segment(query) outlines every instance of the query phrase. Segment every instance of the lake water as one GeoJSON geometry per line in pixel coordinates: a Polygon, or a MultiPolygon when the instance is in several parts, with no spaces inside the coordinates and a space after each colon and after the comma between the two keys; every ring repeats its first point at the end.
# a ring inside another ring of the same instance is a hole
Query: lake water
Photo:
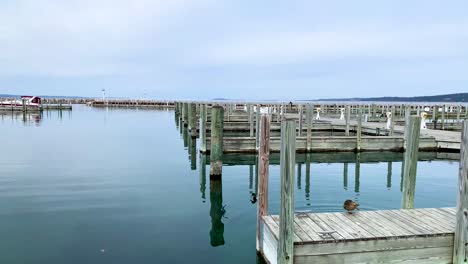
{"type": "MultiPolygon", "coordinates": [[[[2,138],[0,157],[0,263],[16,264],[43,263],[88,263],[254,263],[258,262],[255,248],[256,206],[251,200],[256,184],[255,165],[224,166],[222,182],[211,180],[200,173],[199,154],[192,157],[197,159],[196,164],[191,163],[172,111],[121,109],[99,109],[76,105],[73,112],[44,112],[43,116],[1,115],[0,123],[2,138]]],[[[401,207],[401,162],[361,163],[358,177],[354,163],[316,163],[313,157],[310,166],[300,164],[300,177],[296,175],[296,210],[340,211],[344,200],[355,199],[361,203],[361,210],[396,209],[401,207]],[[347,166],[347,178],[343,176],[347,166]]],[[[458,161],[431,160],[419,162],[418,167],[415,207],[447,207],[456,205],[458,161]]],[[[279,198],[279,165],[270,165],[270,212],[278,214],[279,198]]]]}

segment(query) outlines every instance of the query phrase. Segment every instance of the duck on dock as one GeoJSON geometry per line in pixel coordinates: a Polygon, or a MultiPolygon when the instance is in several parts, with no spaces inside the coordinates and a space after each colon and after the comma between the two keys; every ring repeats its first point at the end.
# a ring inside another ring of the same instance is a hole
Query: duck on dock
{"type": "Polygon", "coordinates": [[[359,210],[359,204],[349,199],[344,202],[344,209],[348,211],[348,213],[352,214],[352,211],[357,210],[359,210]]]}

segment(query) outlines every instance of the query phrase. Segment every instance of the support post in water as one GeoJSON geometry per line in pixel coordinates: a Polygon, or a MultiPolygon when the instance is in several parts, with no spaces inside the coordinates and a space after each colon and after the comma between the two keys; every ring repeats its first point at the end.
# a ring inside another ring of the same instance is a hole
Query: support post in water
{"type": "Polygon", "coordinates": [[[441,129],[444,130],[445,130],[445,110],[446,106],[444,105],[442,106],[441,121],[441,129]]]}
{"type": "Polygon", "coordinates": [[[256,121],[255,119],[256,125],[255,133],[256,137],[256,149],[258,152],[258,150],[260,146],[259,140],[260,136],[260,117],[261,119],[260,112],[260,105],[257,105],[256,108],[256,121]]]}
{"type": "Polygon", "coordinates": [[[258,160],[259,180],[257,194],[258,199],[257,224],[257,241],[256,246],[258,252],[263,250],[261,243],[260,232],[262,227],[261,222],[262,216],[268,215],[268,189],[269,167],[270,133],[270,118],[266,115],[262,115],[261,122],[261,127],[260,146],[258,160]]]}
{"type": "Polygon", "coordinates": [[[303,113],[302,104],[300,104],[298,109],[299,113],[299,127],[298,136],[302,136],[303,120],[303,113]]]}
{"type": "Polygon", "coordinates": [[[357,132],[356,130],[357,145],[356,150],[359,152],[361,150],[362,138],[362,109],[360,108],[358,109],[357,124],[357,132]]]}
{"type": "Polygon", "coordinates": [[[292,264],[294,261],[293,243],[294,233],[294,185],[295,163],[296,141],[296,120],[287,119],[281,122],[281,140],[280,161],[281,195],[280,212],[279,235],[277,264],[292,264]]]}
{"type": "Polygon", "coordinates": [[[467,263],[468,254],[468,122],[464,120],[462,128],[462,135],[460,153],[461,154],[460,163],[458,187],[458,197],[456,217],[456,225],[454,241],[453,262],[455,264],[467,263]]]}
{"type": "Polygon", "coordinates": [[[183,114],[182,118],[183,122],[183,124],[186,128],[188,125],[188,103],[183,103],[183,114]]]}
{"type": "Polygon", "coordinates": [[[248,107],[249,122],[250,132],[250,137],[253,137],[254,135],[254,129],[253,112],[253,106],[249,104],[248,107]]]}
{"type": "Polygon", "coordinates": [[[200,107],[200,117],[199,122],[200,122],[199,126],[200,134],[200,152],[205,153],[206,151],[206,128],[207,112],[207,108],[205,104],[202,104],[200,107]]]}
{"type": "Polygon", "coordinates": [[[417,165],[419,144],[420,133],[420,129],[421,117],[417,116],[412,116],[409,118],[409,122],[404,129],[407,131],[406,136],[407,148],[404,154],[403,182],[403,186],[402,209],[413,209],[414,207],[415,188],[416,182],[417,165]]]}
{"type": "MultiPolygon", "coordinates": [[[[389,135],[392,136],[394,135],[394,128],[396,115],[395,106],[393,106],[395,105],[391,106],[391,112],[390,127],[390,131],[389,135]]],[[[419,114],[418,115],[419,117],[419,114]]]]}
{"type": "Polygon", "coordinates": [[[188,127],[191,137],[196,137],[197,135],[196,116],[197,115],[196,111],[196,107],[195,103],[190,103],[188,106],[188,127]]]}
{"type": "Polygon", "coordinates": [[[221,177],[222,173],[222,167],[223,145],[223,137],[224,115],[224,110],[222,106],[217,105],[212,107],[211,122],[211,137],[210,160],[210,177],[221,177]]]}
{"type": "Polygon", "coordinates": [[[313,113],[313,106],[309,104],[307,104],[306,107],[306,114],[307,132],[307,152],[310,152],[312,147],[312,131],[313,113]]]}
{"type": "Polygon", "coordinates": [[[349,125],[350,119],[351,110],[350,105],[348,105],[344,108],[346,108],[345,125],[345,136],[349,136],[350,134],[350,123],[349,125]]]}

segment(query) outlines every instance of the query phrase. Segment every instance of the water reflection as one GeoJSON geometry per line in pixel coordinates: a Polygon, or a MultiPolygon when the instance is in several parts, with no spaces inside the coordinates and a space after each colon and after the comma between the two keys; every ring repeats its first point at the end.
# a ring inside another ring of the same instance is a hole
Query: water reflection
{"type": "Polygon", "coordinates": [[[392,161],[388,162],[387,167],[387,189],[390,190],[392,185],[392,162],[390,162],[392,161]]]}
{"type": "Polygon", "coordinates": [[[33,125],[40,126],[43,119],[43,112],[33,112],[11,111],[2,111],[0,114],[2,122],[9,120],[13,122],[17,121],[21,122],[25,125],[33,125]]]}
{"type": "Polygon", "coordinates": [[[343,184],[344,190],[347,190],[348,188],[348,163],[346,162],[344,163],[343,172],[343,184]]]}
{"type": "Polygon", "coordinates": [[[217,178],[215,179],[210,179],[210,213],[211,219],[210,242],[211,246],[215,247],[225,245],[224,234],[224,224],[222,220],[226,213],[225,206],[223,206],[222,187],[222,178],[217,178]]]}
{"type": "Polygon", "coordinates": [[[356,194],[359,194],[360,190],[360,168],[361,162],[360,157],[360,153],[358,153],[356,154],[355,171],[355,190],[354,190],[356,194]]]}
{"type": "Polygon", "coordinates": [[[306,155],[306,172],[305,189],[305,194],[306,202],[307,206],[310,206],[310,167],[311,155],[312,154],[308,153],[306,155]]]}
{"type": "Polygon", "coordinates": [[[207,156],[203,154],[200,154],[199,160],[200,160],[199,172],[200,178],[200,189],[202,201],[204,204],[206,201],[206,197],[205,193],[206,189],[206,164],[207,156]]]}

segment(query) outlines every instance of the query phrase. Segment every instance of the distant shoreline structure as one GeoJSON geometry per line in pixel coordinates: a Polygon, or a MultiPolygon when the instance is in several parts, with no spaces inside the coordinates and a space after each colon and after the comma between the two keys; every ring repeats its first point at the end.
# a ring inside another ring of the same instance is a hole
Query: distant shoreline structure
{"type": "MultiPolygon", "coordinates": [[[[235,99],[223,98],[216,98],[204,100],[205,99],[198,99],[195,101],[215,101],[238,102],[249,102],[253,101],[258,102],[330,102],[388,102],[396,103],[395,102],[407,103],[418,102],[443,103],[468,103],[468,93],[452,93],[454,94],[449,94],[426,96],[400,97],[393,96],[375,97],[369,97],[365,98],[361,97],[347,98],[337,98],[315,99],[288,99],[266,100],[235,99]]],[[[75,96],[52,96],[42,95],[41,98],[56,99],[72,99],[95,100],[99,100],[102,99],[97,97],[75,96]]],[[[20,98],[22,95],[4,94],[0,94],[0,98],[20,98]]],[[[106,99],[116,99],[118,100],[135,99],[137,98],[117,97],[109,97],[106,99]]],[[[164,100],[159,98],[146,98],[143,100],[164,100]]],[[[180,100],[178,99],[165,99],[168,100],[180,100]]]]}

